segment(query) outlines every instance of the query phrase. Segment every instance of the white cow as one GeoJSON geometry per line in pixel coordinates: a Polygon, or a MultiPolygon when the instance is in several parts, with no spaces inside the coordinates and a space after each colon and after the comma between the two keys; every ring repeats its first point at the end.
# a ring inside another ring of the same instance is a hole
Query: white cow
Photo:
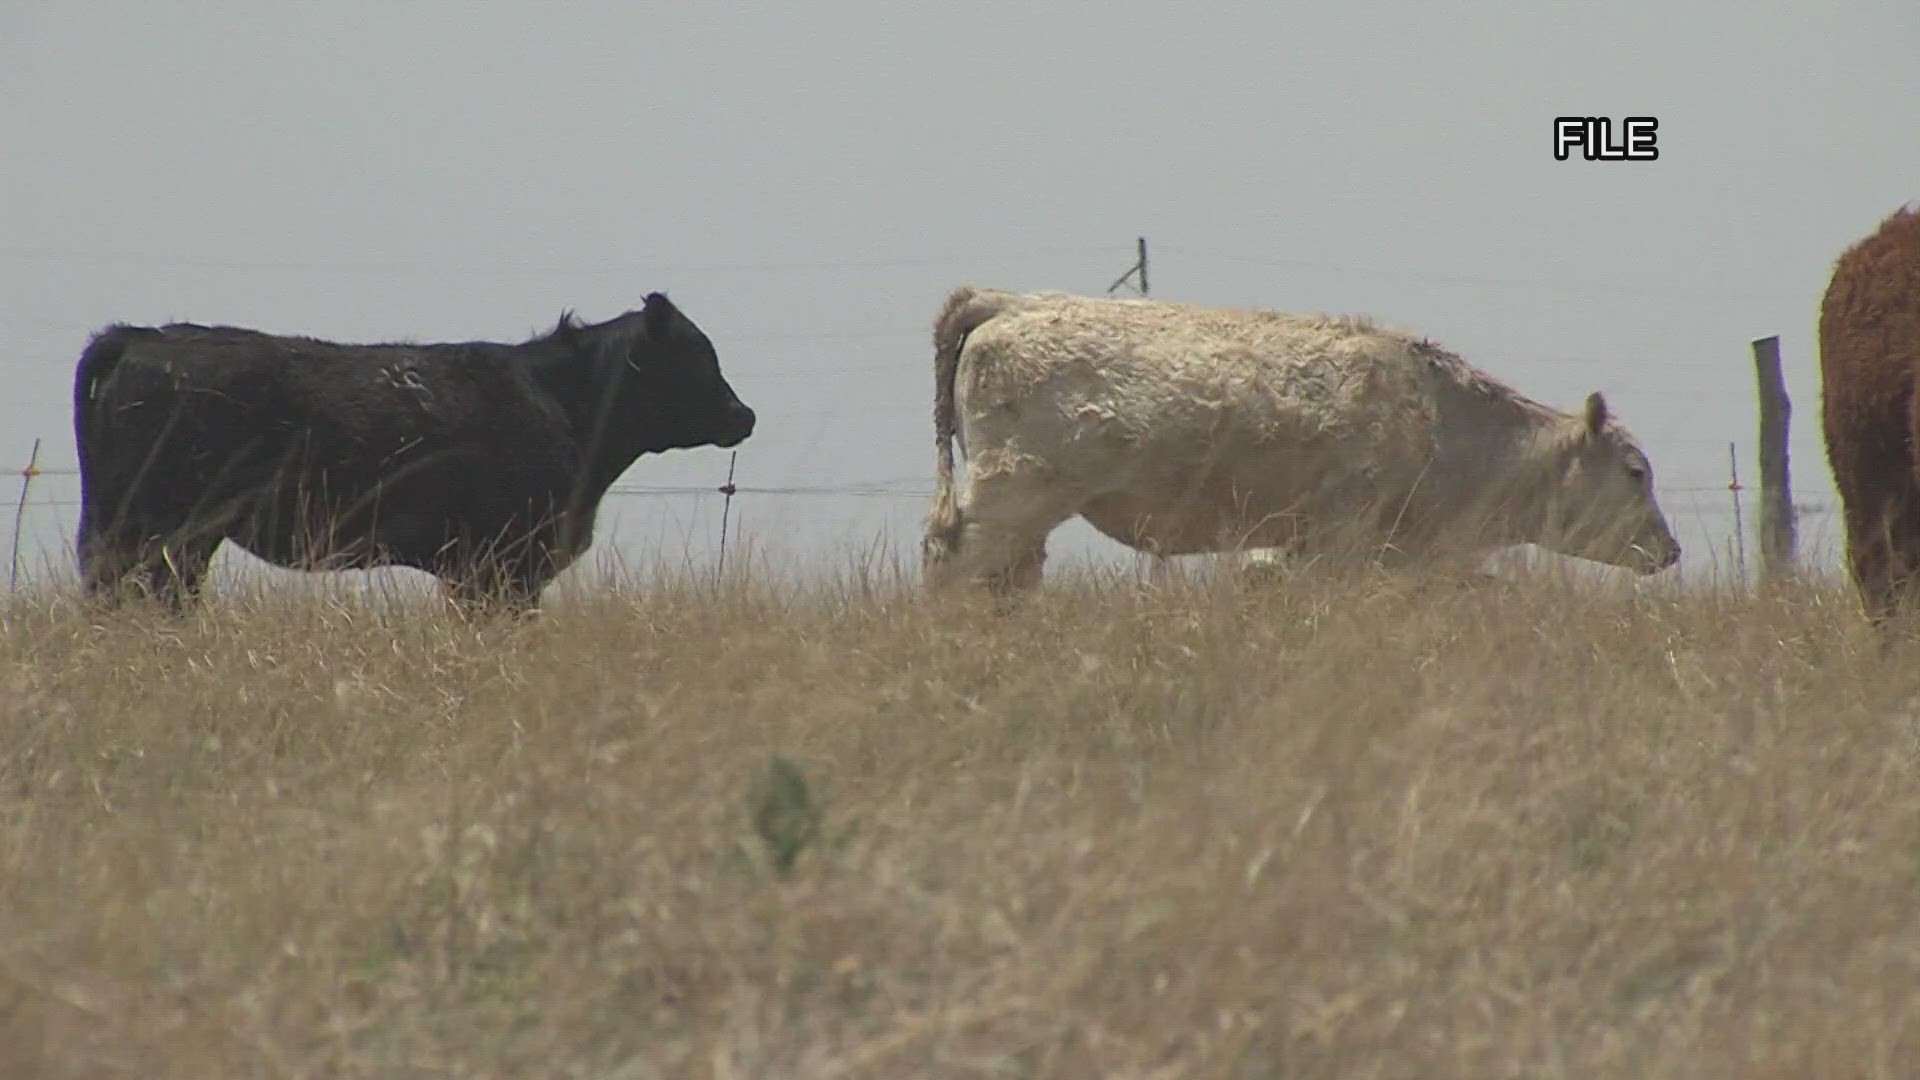
{"type": "Polygon", "coordinates": [[[922,545],[926,585],[973,582],[1001,591],[1038,585],[1050,531],[1076,514],[1128,547],[1160,556],[1264,548],[1476,564],[1495,548],[1529,542],[1561,553],[1654,573],[1676,564],[1681,551],[1655,499],[1649,460],[1595,391],[1575,416],[1531,400],[1427,340],[1359,318],[1287,314],[960,287],[949,295],[935,323],[937,486],[922,545]],[[954,491],[952,442],[957,435],[967,466],[966,489],[954,491]]]}

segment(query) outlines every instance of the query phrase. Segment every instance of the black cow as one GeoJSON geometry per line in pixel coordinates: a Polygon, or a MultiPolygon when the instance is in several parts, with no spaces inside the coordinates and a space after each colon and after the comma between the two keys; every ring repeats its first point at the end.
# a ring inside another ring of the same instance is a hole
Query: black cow
{"type": "Polygon", "coordinates": [[[564,313],[554,331],[523,343],[344,344],[219,325],[111,326],[94,336],[78,360],[73,419],[83,485],[77,554],[87,595],[112,601],[128,576],[178,610],[194,600],[214,552],[223,538],[280,567],[315,571],[397,565],[433,572],[463,609],[493,599],[520,613],[590,545],[597,506],[610,485],[642,454],[708,445],[735,447],[752,434],[756,414],[728,386],[709,338],[662,294],[652,293],[640,309],[591,326],[564,313]]]}

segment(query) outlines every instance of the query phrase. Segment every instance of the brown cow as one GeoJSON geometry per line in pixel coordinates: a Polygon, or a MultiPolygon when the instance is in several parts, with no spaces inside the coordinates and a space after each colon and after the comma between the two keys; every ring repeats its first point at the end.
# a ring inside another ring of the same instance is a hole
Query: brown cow
{"type": "Polygon", "coordinates": [[[1916,474],[1916,444],[1920,442],[1920,399],[1915,397],[1915,373],[1920,370],[1920,210],[1903,207],[1882,222],[1877,230],[1839,256],[1823,300],[1819,320],[1824,430],[1829,462],[1843,507],[1849,571],[1871,621],[1881,626],[1894,614],[1920,567],[1920,478],[1916,474]]]}

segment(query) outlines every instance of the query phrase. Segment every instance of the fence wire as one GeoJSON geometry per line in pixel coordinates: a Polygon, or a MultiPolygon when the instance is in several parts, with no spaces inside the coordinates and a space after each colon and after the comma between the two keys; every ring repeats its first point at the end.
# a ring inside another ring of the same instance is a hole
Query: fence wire
{"type": "MultiPolygon", "coordinates": [[[[607,490],[607,499],[649,502],[684,500],[711,508],[713,498],[749,500],[735,510],[750,511],[754,498],[818,500],[878,500],[894,507],[880,513],[887,521],[837,522],[853,531],[870,524],[882,534],[895,530],[897,513],[931,501],[934,491],[930,477],[907,476],[880,480],[790,485],[617,483],[607,490]]],[[[1681,577],[1749,581],[1748,567],[1736,551],[1755,524],[1738,520],[1732,505],[1739,491],[1727,482],[1662,485],[1659,492],[1690,556],[1681,577]],[[1688,514],[1686,523],[1674,511],[1688,514]]],[[[22,531],[38,540],[25,555],[49,567],[70,562],[70,536],[80,499],[38,488],[35,480],[57,477],[65,488],[81,474],[76,466],[31,465],[9,471],[22,479],[13,527],[13,544],[17,549],[10,565],[10,590],[29,577],[20,572],[22,531]],[[48,511],[63,518],[49,531],[44,518],[33,520],[48,511]]],[[[1839,564],[1830,531],[1832,504],[1824,499],[1794,503],[1803,531],[1796,564],[1807,572],[1833,571],[1839,564]]],[[[645,543],[654,559],[682,545],[684,560],[697,563],[712,521],[700,522],[698,509],[691,518],[657,522],[660,536],[645,543]]],[[[1092,551],[1068,540],[1060,554],[1070,560],[1089,558],[1099,562],[1149,560],[1143,553],[1112,549],[1089,536],[1081,538],[1094,544],[1092,551]]],[[[626,542],[609,535],[606,542],[616,560],[624,560],[638,542],[629,533],[626,542]]],[[[739,540],[765,551],[765,538],[727,536],[725,525],[713,540],[723,546],[739,540]]],[[[792,522],[783,522],[783,533],[774,537],[776,544],[793,541],[792,522]]],[[[909,562],[918,543],[905,544],[909,562]]],[[[804,548],[820,537],[800,537],[804,548]]],[[[1084,533],[1075,522],[1067,526],[1084,533]]]]}

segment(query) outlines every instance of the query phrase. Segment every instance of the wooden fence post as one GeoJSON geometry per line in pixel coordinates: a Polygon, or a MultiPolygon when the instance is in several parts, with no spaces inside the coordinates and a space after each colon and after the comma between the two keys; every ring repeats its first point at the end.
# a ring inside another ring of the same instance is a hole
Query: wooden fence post
{"type": "Polygon", "coordinates": [[[1759,447],[1761,486],[1759,521],[1763,571],[1766,578],[1782,579],[1791,576],[1795,570],[1797,538],[1796,512],[1791,495],[1788,443],[1791,407],[1784,383],[1777,335],[1753,340],[1751,346],[1757,374],[1759,398],[1759,447]]]}

